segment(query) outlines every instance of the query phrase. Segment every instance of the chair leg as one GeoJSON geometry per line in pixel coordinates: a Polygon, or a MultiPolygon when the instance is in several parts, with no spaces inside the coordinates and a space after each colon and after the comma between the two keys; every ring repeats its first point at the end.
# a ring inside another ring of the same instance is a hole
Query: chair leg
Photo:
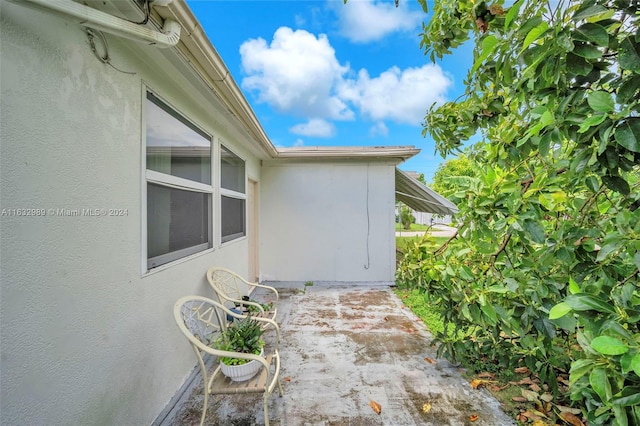
{"type": "Polygon", "coordinates": [[[282,397],[283,395],[283,388],[280,380],[278,378],[278,382],[279,396],[282,397]]]}
{"type": "Polygon", "coordinates": [[[207,411],[209,393],[205,382],[204,397],[204,403],[203,410],[201,418],[200,426],[203,426],[207,411]]]}
{"type": "Polygon", "coordinates": [[[265,426],[269,426],[268,407],[268,403],[269,393],[267,392],[265,392],[264,397],[264,403],[263,401],[264,409],[264,418],[265,426]]]}

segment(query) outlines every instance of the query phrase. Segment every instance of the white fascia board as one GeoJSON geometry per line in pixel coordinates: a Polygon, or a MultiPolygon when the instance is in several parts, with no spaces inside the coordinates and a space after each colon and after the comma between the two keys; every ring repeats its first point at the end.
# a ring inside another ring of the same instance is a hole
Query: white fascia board
{"type": "Polygon", "coordinates": [[[304,147],[278,148],[278,159],[305,160],[327,160],[331,159],[336,160],[342,159],[371,161],[374,160],[394,160],[398,163],[402,162],[412,157],[421,151],[413,146],[404,146],[348,147],[344,146],[342,147],[304,147]]]}
{"type": "Polygon", "coordinates": [[[153,7],[152,20],[170,19],[176,21],[182,26],[183,30],[181,39],[176,48],[213,92],[222,100],[232,114],[247,130],[254,140],[268,156],[273,158],[277,156],[276,148],[271,142],[250,105],[242,93],[227,67],[184,0],[175,0],[166,6],[153,7]]]}

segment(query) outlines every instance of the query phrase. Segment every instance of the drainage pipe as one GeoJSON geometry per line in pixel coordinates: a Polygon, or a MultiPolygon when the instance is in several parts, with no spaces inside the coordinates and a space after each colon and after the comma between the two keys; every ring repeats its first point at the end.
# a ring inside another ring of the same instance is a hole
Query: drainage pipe
{"type": "Polygon", "coordinates": [[[180,39],[181,26],[178,22],[167,19],[161,31],[154,30],[98,10],[71,0],[9,0],[13,3],[42,10],[59,15],[76,22],[83,26],[92,28],[122,37],[137,41],[142,41],[163,48],[175,46],[180,39]]]}

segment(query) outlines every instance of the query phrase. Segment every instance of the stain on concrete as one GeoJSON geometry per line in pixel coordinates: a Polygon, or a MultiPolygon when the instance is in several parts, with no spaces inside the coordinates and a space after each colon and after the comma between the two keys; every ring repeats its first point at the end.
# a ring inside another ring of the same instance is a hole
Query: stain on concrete
{"type": "MultiPolygon", "coordinates": [[[[269,417],[272,425],[367,425],[426,425],[477,426],[516,425],[500,408],[499,403],[484,390],[473,390],[454,366],[441,359],[436,365],[426,362],[425,357],[436,359],[431,336],[420,321],[401,302],[388,287],[377,285],[353,285],[334,283],[315,284],[305,288],[303,283],[293,284],[274,283],[280,290],[279,317],[282,333],[280,352],[282,359],[281,377],[285,393],[281,398],[274,394],[269,398],[269,417]],[[378,416],[369,405],[371,399],[382,405],[382,411],[378,416]],[[424,414],[423,407],[426,402],[431,403],[431,410],[424,414]],[[468,417],[473,414],[479,415],[478,421],[471,423],[468,417]]],[[[206,424],[235,425],[264,424],[261,395],[226,395],[215,397],[208,411],[206,424]]],[[[202,389],[196,390],[180,416],[174,420],[173,425],[198,424],[202,407],[202,389]]]]}

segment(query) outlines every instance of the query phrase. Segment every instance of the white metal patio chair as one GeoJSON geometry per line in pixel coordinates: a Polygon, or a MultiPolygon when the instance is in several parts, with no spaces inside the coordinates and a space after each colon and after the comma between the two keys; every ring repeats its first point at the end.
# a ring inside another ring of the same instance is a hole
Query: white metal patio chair
{"type": "Polygon", "coordinates": [[[199,296],[185,296],[177,301],[174,307],[174,316],[178,327],[188,340],[196,354],[203,378],[204,398],[204,404],[200,424],[203,425],[206,415],[209,395],[232,394],[263,393],[265,425],[269,426],[268,407],[268,399],[277,385],[279,392],[279,396],[283,396],[283,389],[279,379],[280,367],[280,357],[278,352],[279,334],[279,329],[272,320],[265,318],[254,318],[258,321],[268,323],[275,326],[276,340],[273,349],[269,351],[265,350],[265,356],[219,350],[209,346],[215,341],[222,330],[226,329],[227,325],[226,316],[229,315],[235,318],[242,318],[243,316],[229,310],[214,300],[199,296]],[[220,357],[229,357],[255,360],[262,364],[261,370],[252,378],[246,381],[236,382],[222,375],[220,357]],[[215,356],[212,374],[208,374],[202,354],[209,354],[215,356]]]}
{"type": "Polygon", "coordinates": [[[240,313],[246,313],[246,311],[252,311],[251,315],[255,317],[259,317],[271,319],[275,322],[277,317],[277,306],[279,295],[277,291],[274,287],[257,283],[249,282],[236,273],[228,269],[220,267],[210,267],[206,273],[207,279],[214,291],[220,303],[230,309],[232,308],[241,309],[240,313]],[[265,302],[271,303],[271,309],[265,310],[261,303],[249,300],[249,294],[251,290],[257,288],[266,290],[265,302]]]}

